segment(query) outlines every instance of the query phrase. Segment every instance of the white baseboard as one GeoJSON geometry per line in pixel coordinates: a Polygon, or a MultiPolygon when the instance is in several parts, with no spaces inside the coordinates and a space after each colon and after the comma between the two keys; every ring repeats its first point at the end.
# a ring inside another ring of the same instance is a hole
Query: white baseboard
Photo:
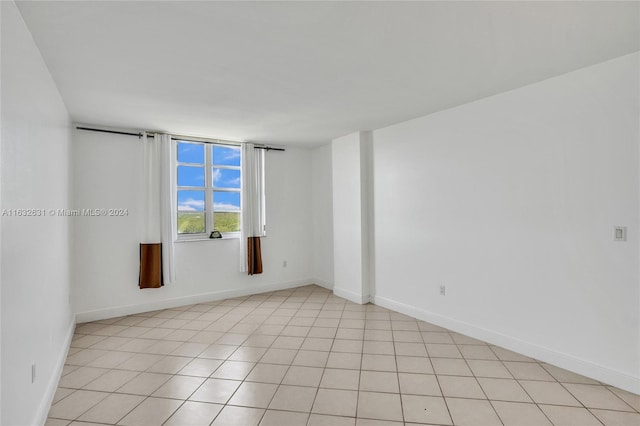
{"type": "Polygon", "coordinates": [[[90,311],[80,312],[76,314],[76,319],[77,323],[82,323],[106,319],[164,309],[199,303],[204,303],[224,299],[244,296],[298,287],[315,283],[312,279],[301,280],[236,289],[219,291],[174,298],[132,305],[120,306],[90,311]]]}
{"type": "Polygon", "coordinates": [[[76,323],[75,318],[73,318],[69,325],[65,339],[56,359],[54,365],[54,369],[50,377],[43,397],[35,414],[33,425],[45,425],[50,407],[53,401],[68,353],[75,329],[76,323]]]}
{"type": "Polygon", "coordinates": [[[371,301],[375,304],[401,313],[454,331],[468,336],[494,344],[524,355],[602,382],[636,394],[640,394],[640,378],[621,371],[570,355],[491,330],[424,310],[380,296],[372,296],[371,301]]]}
{"type": "Polygon", "coordinates": [[[334,288],[334,284],[322,279],[317,278],[313,278],[312,280],[313,284],[320,286],[329,290],[333,290],[334,288]]]}
{"type": "Polygon", "coordinates": [[[335,295],[343,298],[358,304],[365,304],[370,301],[370,297],[367,295],[363,295],[352,291],[337,287],[333,287],[333,291],[335,295]]]}

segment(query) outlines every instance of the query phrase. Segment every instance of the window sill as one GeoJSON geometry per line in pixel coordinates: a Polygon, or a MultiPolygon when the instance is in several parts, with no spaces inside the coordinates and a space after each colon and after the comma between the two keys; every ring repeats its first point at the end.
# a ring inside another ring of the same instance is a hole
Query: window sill
{"type": "Polygon", "coordinates": [[[221,238],[210,238],[207,236],[190,237],[184,238],[179,238],[173,241],[176,243],[191,242],[213,241],[226,240],[240,239],[239,233],[237,234],[229,235],[225,235],[221,238]]]}

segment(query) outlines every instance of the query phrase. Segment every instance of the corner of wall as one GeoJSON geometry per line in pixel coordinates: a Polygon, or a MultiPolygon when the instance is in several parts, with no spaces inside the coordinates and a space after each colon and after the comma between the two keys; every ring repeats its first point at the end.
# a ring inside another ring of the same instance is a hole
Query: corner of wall
{"type": "Polygon", "coordinates": [[[332,291],[334,290],[334,284],[325,280],[318,278],[314,278],[310,281],[314,284],[332,291]]]}
{"type": "Polygon", "coordinates": [[[333,188],[332,165],[332,147],[330,143],[316,148],[312,152],[312,207],[313,241],[312,247],[313,255],[312,275],[320,285],[332,289],[334,280],[333,225],[333,205],[332,194],[333,188]]]}
{"type": "Polygon", "coordinates": [[[365,304],[370,302],[370,296],[361,293],[357,293],[343,288],[335,287],[334,285],[333,291],[336,296],[346,299],[354,303],[361,304],[365,304]]]}

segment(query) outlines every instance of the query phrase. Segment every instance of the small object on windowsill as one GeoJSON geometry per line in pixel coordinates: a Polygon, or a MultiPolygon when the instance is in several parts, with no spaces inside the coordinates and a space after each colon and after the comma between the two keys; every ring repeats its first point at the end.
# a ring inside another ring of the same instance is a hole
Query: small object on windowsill
{"type": "Polygon", "coordinates": [[[212,239],[217,239],[222,238],[222,234],[218,231],[217,230],[213,230],[210,235],[209,238],[212,239]]]}

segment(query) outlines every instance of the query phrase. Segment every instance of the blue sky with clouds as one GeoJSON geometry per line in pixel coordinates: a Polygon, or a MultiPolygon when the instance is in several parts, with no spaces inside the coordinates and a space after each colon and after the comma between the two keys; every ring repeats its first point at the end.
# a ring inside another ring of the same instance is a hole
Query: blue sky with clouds
{"type": "MultiPolygon", "coordinates": [[[[177,158],[179,163],[190,163],[190,165],[182,165],[178,166],[177,186],[204,187],[205,183],[205,170],[204,165],[205,149],[212,149],[212,163],[217,166],[240,166],[240,159],[241,153],[240,148],[202,144],[178,142],[178,149],[177,158]]],[[[179,190],[178,195],[178,211],[204,211],[205,199],[205,190],[179,190]]],[[[212,167],[213,188],[219,188],[240,189],[240,170],[212,167]]],[[[240,207],[240,192],[213,191],[214,211],[238,211],[240,207]]]]}

